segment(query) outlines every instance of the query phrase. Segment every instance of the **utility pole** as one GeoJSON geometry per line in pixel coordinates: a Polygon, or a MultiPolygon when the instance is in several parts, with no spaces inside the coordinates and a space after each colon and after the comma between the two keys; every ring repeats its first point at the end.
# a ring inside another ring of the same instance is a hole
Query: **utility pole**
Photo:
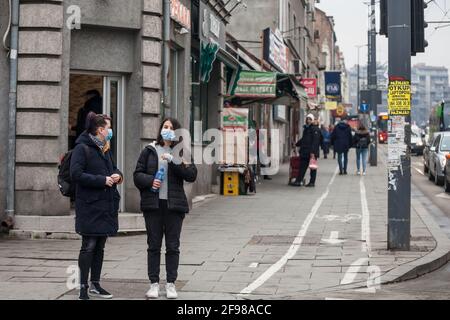
{"type": "Polygon", "coordinates": [[[389,62],[389,110],[390,118],[388,128],[389,135],[388,142],[388,170],[389,174],[388,193],[388,250],[410,250],[411,208],[411,159],[410,155],[411,135],[411,98],[410,94],[411,68],[411,0],[387,0],[388,16],[389,62]]]}
{"type": "MultiPolygon", "coordinates": [[[[369,43],[368,58],[369,56],[368,71],[368,89],[370,93],[370,98],[369,103],[370,107],[370,111],[376,116],[378,115],[378,100],[377,96],[378,92],[377,75],[377,61],[376,48],[377,50],[376,42],[377,30],[376,32],[375,0],[371,0],[369,43]]],[[[370,146],[370,162],[371,166],[378,166],[378,157],[377,153],[378,145],[378,136],[377,127],[376,125],[372,127],[373,138],[373,142],[370,146]]],[[[368,121],[371,123],[371,120],[368,121]]]]}

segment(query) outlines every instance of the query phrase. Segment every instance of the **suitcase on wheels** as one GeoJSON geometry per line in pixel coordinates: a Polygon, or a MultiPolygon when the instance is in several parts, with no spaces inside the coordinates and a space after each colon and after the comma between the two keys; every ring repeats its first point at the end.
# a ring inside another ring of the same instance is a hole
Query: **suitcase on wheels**
{"type": "Polygon", "coordinates": [[[299,174],[300,166],[300,156],[293,156],[290,158],[289,177],[289,183],[287,184],[291,185],[294,183],[299,174]]]}

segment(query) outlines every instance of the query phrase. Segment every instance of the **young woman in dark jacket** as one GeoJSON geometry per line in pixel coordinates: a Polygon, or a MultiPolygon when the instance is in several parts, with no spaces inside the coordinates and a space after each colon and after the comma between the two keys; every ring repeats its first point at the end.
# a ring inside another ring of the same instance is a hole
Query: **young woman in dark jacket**
{"type": "Polygon", "coordinates": [[[336,126],[331,135],[331,141],[335,151],[338,155],[338,162],[340,173],[340,175],[347,175],[348,153],[353,143],[353,139],[351,127],[343,120],[336,126]]]}
{"type": "Polygon", "coordinates": [[[107,237],[116,235],[118,228],[118,215],[120,196],[116,186],[122,183],[123,175],[114,164],[110,150],[110,141],[112,137],[111,120],[108,116],[89,113],[87,120],[87,130],[77,139],[75,148],[72,154],[70,169],[71,178],[76,185],[76,198],[75,202],[76,218],[76,232],[82,236],[82,245],[79,257],[80,279],[80,300],[89,300],[89,295],[109,299],[113,296],[100,286],[100,279],[104,254],[104,248],[107,237]],[[91,288],[89,289],[88,283],[89,271],[91,275],[91,288]]]}
{"type": "Polygon", "coordinates": [[[169,118],[163,121],[160,127],[160,133],[156,142],[145,147],[140,156],[134,174],[134,182],[141,194],[141,209],[144,214],[147,232],[148,252],[148,273],[151,286],[145,297],[152,299],[159,298],[160,264],[161,249],[163,237],[165,237],[166,251],[166,269],[167,277],[166,294],[168,299],[174,299],[178,297],[174,284],[177,279],[180,253],[180,236],[185,215],[189,212],[189,205],[184,190],[184,182],[195,182],[197,175],[197,170],[194,164],[187,162],[172,154],[177,141],[175,130],[182,128],[177,120],[169,118]],[[157,172],[163,167],[165,172],[162,181],[155,179],[157,172]],[[159,189],[156,193],[152,188],[159,189]]]}
{"type": "Polygon", "coordinates": [[[366,175],[367,163],[368,153],[368,149],[371,141],[370,134],[367,128],[362,124],[358,128],[354,137],[354,145],[356,149],[357,167],[357,175],[361,175],[361,161],[362,163],[363,171],[363,175],[366,175]]]}

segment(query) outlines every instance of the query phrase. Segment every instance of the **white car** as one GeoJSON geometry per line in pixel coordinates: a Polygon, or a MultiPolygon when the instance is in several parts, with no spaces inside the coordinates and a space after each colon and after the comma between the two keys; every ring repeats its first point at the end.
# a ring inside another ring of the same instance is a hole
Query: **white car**
{"type": "Polygon", "coordinates": [[[436,185],[443,185],[445,177],[445,169],[447,160],[446,157],[450,152],[450,132],[440,132],[436,134],[433,142],[431,145],[430,149],[428,170],[429,176],[430,181],[434,181],[436,185]]]}

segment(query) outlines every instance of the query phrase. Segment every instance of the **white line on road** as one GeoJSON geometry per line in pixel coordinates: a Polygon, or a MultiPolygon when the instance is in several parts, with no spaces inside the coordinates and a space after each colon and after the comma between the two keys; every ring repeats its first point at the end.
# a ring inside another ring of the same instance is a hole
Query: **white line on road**
{"type": "Polygon", "coordinates": [[[364,178],[361,178],[360,183],[361,196],[362,214],[362,234],[361,232],[363,244],[362,245],[362,251],[368,253],[370,258],[371,249],[370,228],[370,212],[368,206],[367,198],[366,194],[366,190],[364,182],[364,178]]]}
{"type": "Polygon", "coordinates": [[[419,174],[424,175],[425,175],[424,172],[415,167],[414,168],[419,174]]]}
{"type": "Polygon", "coordinates": [[[367,264],[368,258],[361,258],[357,260],[349,267],[349,268],[340,284],[343,285],[350,284],[354,282],[357,274],[361,267],[362,266],[367,264]]]}
{"type": "Polygon", "coordinates": [[[339,239],[339,232],[337,231],[333,231],[330,233],[330,237],[327,239],[322,239],[322,241],[332,245],[339,244],[340,244],[346,241],[344,240],[339,239]]]}
{"type": "Polygon", "coordinates": [[[316,202],[313,207],[311,211],[308,215],[301,228],[297,236],[294,240],[292,244],[285,255],[268,269],[259,277],[252,283],[240,292],[241,295],[246,295],[250,294],[257,289],[273,276],[277,272],[288,262],[288,260],[293,258],[301,246],[303,240],[308,230],[310,225],[315,217],[323,202],[328,196],[332,185],[338,173],[338,169],[337,168],[330,182],[327,187],[325,192],[316,202]]]}
{"type": "Polygon", "coordinates": [[[259,264],[260,263],[253,263],[249,265],[249,268],[258,268],[259,264]]]}

